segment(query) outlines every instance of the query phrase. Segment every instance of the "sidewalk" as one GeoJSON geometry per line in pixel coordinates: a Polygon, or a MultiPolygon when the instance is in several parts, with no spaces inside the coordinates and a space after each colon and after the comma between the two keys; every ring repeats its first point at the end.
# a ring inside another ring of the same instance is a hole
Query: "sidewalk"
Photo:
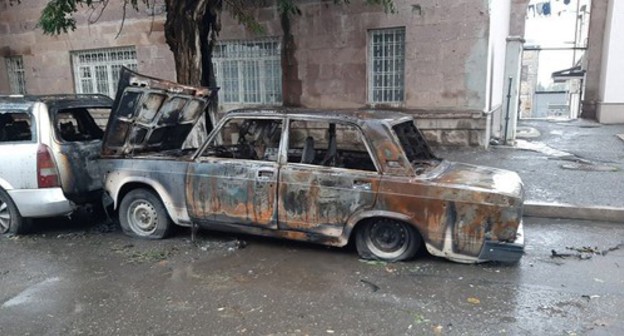
{"type": "Polygon", "coordinates": [[[530,216],[601,220],[606,220],[624,223],[624,141],[616,135],[624,133],[624,125],[604,125],[585,120],[564,121],[548,120],[520,121],[518,128],[518,140],[514,146],[492,146],[488,149],[460,148],[433,148],[436,155],[449,160],[489,166],[517,171],[526,186],[526,202],[525,213],[530,216]]]}

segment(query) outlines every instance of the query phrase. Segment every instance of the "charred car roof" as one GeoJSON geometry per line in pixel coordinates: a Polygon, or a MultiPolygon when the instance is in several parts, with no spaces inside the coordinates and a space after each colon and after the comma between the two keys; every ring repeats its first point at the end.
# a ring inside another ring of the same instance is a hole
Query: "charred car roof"
{"type": "Polygon", "coordinates": [[[15,104],[26,104],[38,102],[44,103],[47,105],[59,108],[68,108],[74,106],[93,106],[110,107],[113,103],[112,99],[107,96],[100,94],[59,94],[57,95],[24,95],[0,96],[0,104],[4,103],[15,104]]]}
{"type": "Polygon", "coordinates": [[[322,109],[300,108],[278,107],[272,108],[258,107],[256,108],[246,108],[233,110],[227,113],[228,116],[249,116],[282,117],[287,116],[304,118],[323,119],[332,119],[341,120],[354,123],[364,123],[368,121],[379,122],[384,122],[392,124],[412,120],[412,116],[400,112],[389,110],[363,109],[322,109]]]}

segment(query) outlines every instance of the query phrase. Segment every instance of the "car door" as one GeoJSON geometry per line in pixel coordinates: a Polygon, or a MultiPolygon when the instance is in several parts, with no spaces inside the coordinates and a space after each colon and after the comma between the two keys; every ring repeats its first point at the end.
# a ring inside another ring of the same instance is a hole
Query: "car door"
{"type": "Polygon", "coordinates": [[[195,162],[191,163],[187,175],[187,205],[191,219],[201,223],[217,223],[238,224],[273,229],[277,227],[277,182],[279,170],[278,157],[282,134],[283,118],[236,118],[227,119],[212,136],[195,162]]]}
{"type": "Polygon", "coordinates": [[[102,146],[102,138],[104,133],[92,115],[101,114],[108,116],[113,101],[108,97],[96,95],[85,95],[78,98],[50,102],[48,108],[51,127],[51,138],[49,142],[59,170],[61,186],[66,197],[75,202],[81,204],[86,202],[99,200],[99,193],[102,188],[102,174],[100,170],[98,161],[102,146]]]}
{"type": "Polygon", "coordinates": [[[336,237],[340,235],[351,216],[363,210],[373,208],[380,180],[380,176],[361,131],[356,125],[324,121],[291,120],[289,125],[288,134],[287,163],[281,167],[279,178],[279,198],[278,225],[280,229],[306,232],[336,237]]]}

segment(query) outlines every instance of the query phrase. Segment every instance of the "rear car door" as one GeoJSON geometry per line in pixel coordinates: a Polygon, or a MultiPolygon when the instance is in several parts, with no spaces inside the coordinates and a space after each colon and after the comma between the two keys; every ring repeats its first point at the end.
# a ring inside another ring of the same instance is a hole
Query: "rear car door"
{"type": "Polygon", "coordinates": [[[99,168],[98,160],[100,155],[103,135],[102,122],[103,118],[98,118],[99,126],[94,117],[100,115],[107,118],[110,113],[112,102],[110,98],[100,95],[84,95],[71,100],[50,101],[48,107],[52,129],[51,140],[54,156],[58,167],[61,185],[64,193],[67,198],[79,204],[98,200],[102,186],[102,173],[99,168]]]}
{"type": "Polygon", "coordinates": [[[278,157],[282,134],[283,118],[253,118],[237,117],[227,119],[213,135],[196,161],[190,164],[187,176],[187,205],[191,219],[201,223],[216,223],[239,224],[273,229],[277,227],[277,182],[279,170],[278,157]]]}
{"type": "Polygon", "coordinates": [[[279,184],[279,228],[285,230],[301,231],[335,237],[341,235],[350,217],[363,210],[373,208],[380,180],[380,175],[361,130],[356,125],[329,121],[295,120],[290,121],[288,133],[287,163],[280,169],[279,184]]]}

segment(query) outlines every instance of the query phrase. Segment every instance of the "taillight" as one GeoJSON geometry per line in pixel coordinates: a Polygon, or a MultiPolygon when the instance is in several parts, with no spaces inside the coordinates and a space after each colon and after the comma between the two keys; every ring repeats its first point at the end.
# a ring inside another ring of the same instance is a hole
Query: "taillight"
{"type": "Polygon", "coordinates": [[[52,188],[60,186],[59,181],[59,175],[57,167],[54,161],[48,146],[41,144],[38,149],[37,154],[37,172],[38,188],[52,188]]]}

